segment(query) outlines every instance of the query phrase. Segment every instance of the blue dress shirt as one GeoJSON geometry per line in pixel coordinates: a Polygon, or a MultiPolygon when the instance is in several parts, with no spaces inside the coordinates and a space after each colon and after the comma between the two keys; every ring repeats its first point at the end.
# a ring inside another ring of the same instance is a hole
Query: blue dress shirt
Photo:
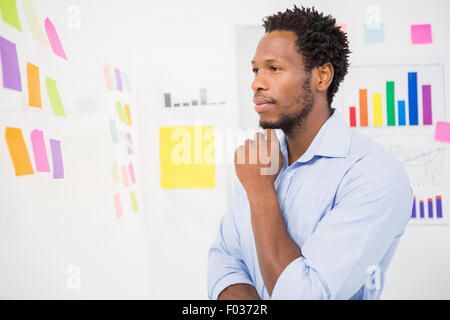
{"type": "Polygon", "coordinates": [[[324,123],[308,149],[296,162],[289,166],[286,141],[283,134],[280,139],[281,151],[286,161],[275,182],[280,208],[289,234],[301,250],[302,256],[291,262],[283,271],[277,280],[271,296],[267,293],[259,266],[251,222],[249,205],[245,190],[236,177],[231,197],[231,206],[222,219],[217,236],[209,251],[208,262],[208,294],[210,299],[216,299],[225,288],[233,284],[243,283],[253,285],[262,299],[379,299],[384,285],[385,273],[411,215],[413,195],[406,172],[400,163],[379,145],[348,127],[334,109],[332,116],[324,123]]]}

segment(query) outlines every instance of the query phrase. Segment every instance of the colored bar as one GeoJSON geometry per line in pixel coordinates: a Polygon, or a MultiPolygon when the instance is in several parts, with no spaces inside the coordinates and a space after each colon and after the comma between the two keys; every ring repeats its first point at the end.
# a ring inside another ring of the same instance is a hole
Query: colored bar
{"type": "Polygon", "coordinates": [[[28,94],[28,105],[32,107],[42,108],[41,97],[40,83],[39,68],[31,63],[27,63],[27,72],[28,94]]]}
{"type": "Polygon", "coordinates": [[[13,163],[15,170],[15,175],[18,176],[34,174],[28,151],[23,137],[21,128],[6,127],[5,134],[6,143],[7,143],[11,159],[13,163]]]}
{"type": "Polygon", "coordinates": [[[363,127],[367,127],[368,125],[368,106],[367,93],[367,89],[359,89],[359,94],[360,114],[360,126],[363,127]]]}
{"type": "Polygon", "coordinates": [[[431,92],[431,85],[422,85],[422,92],[423,112],[423,124],[426,125],[432,125],[432,113],[431,92]]]}
{"type": "Polygon", "coordinates": [[[395,85],[394,81],[387,81],[386,84],[386,97],[387,117],[387,125],[390,126],[394,126],[396,125],[395,106],[395,85]]]}
{"type": "Polygon", "coordinates": [[[436,196],[436,217],[438,218],[442,218],[442,197],[440,196],[436,196]]]}
{"type": "Polygon", "coordinates": [[[411,218],[416,218],[416,197],[414,196],[413,202],[412,213],[411,218]]]}
{"type": "Polygon", "coordinates": [[[374,93],[373,96],[373,107],[374,125],[375,127],[379,127],[383,126],[382,109],[382,94],[380,93],[374,93]]]}
{"type": "Polygon", "coordinates": [[[61,149],[61,141],[57,140],[50,139],[50,147],[52,156],[53,166],[53,179],[60,179],[64,178],[64,170],[62,154],[61,149]]]}
{"type": "Polygon", "coordinates": [[[207,103],[207,90],[203,88],[204,89],[200,89],[200,99],[201,105],[206,105],[207,103]]]}
{"type": "Polygon", "coordinates": [[[351,107],[349,108],[350,114],[350,127],[356,127],[356,107],[351,107]]]}
{"type": "Polygon", "coordinates": [[[21,79],[19,66],[17,53],[15,44],[11,42],[0,36],[0,52],[2,69],[3,87],[6,88],[18,91],[22,91],[21,79]]]}
{"type": "Polygon", "coordinates": [[[126,124],[128,125],[132,125],[131,115],[130,111],[130,107],[126,104],[124,105],[125,111],[125,112],[127,119],[126,124]]]}
{"type": "Polygon", "coordinates": [[[418,104],[417,83],[417,72],[409,72],[408,75],[408,91],[409,113],[409,124],[412,125],[418,125],[418,104]]]}
{"type": "Polygon", "coordinates": [[[137,213],[138,212],[138,208],[136,199],[134,191],[130,193],[132,207],[133,213],[137,213]]]}
{"type": "Polygon", "coordinates": [[[37,172],[50,172],[49,162],[48,159],[47,152],[44,140],[43,131],[35,129],[31,133],[30,138],[31,138],[33,153],[34,153],[35,167],[37,172]]]}
{"type": "Polygon", "coordinates": [[[420,218],[424,218],[424,201],[422,200],[420,200],[420,218]]]}
{"type": "Polygon", "coordinates": [[[405,126],[406,124],[406,120],[405,105],[405,101],[403,100],[399,100],[398,103],[398,125],[401,126],[405,126]]]}
{"type": "Polygon", "coordinates": [[[164,96],[165,103],[165,107],[171,107],[171,94],[169,93],[165,93],[164,96]]]}
{"type": "Polygon", "coordinates": [[[433,205],[432,198],[428,198],[428,216],[429,218],[433,218],[433,205]]]}

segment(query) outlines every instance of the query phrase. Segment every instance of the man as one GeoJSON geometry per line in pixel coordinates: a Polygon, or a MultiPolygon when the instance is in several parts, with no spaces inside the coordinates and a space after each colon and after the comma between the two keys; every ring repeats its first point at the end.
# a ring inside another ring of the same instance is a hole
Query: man
{"type": "Polygon", "coordinates": [[[253,85],[255,108],[260,117],[260,125],[264,130],[235,151],[236,184],[229,212],[223,217],[217,237],[209,252],[208,289],[210,299],[379,299],[384,283],[385,273],[411,214],[413,197],[407,176],[402,166],[377,144],[350,129],[331,106],[335,94],[347,71],[349,50],[346,36],[335,24],[335,19],[313,10],[294,6],[293,10],[278,13],[264,20],[265,34],[258,44],[252,63],[255,76],[253,85]],[[281,129],[284,133],[279,140],[273,129],[281,129]],[[258,158],[251,162],[252,155],[258,158]]]}

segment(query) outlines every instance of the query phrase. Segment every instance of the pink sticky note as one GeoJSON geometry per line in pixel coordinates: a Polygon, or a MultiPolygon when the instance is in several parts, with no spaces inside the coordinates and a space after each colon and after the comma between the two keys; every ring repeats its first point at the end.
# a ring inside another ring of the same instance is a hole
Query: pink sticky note
{"type": "Polygon", "coordinates": [[[445,142],[450,142],[450,123],[448,122],[446,122],[438,121],[436,125],[435,132],[435,140],[445,142]]]}
{"type": "Polygon", "coordinates": [[[50,172],[49,163],[45,144],[43,135],[43,131],[35,129],[31,133],[31,139],[34,156],[36,171],[39,172],[50,172]]]}
{"type": "Polygon", "coordinates": [[[411,38],[412,44],[425,44],[432,43],[432,39],[431,24],[420,24],[416,25],[411,25],[411,38]]]}
{"type": "Polygon", "coordinates": [[[127,166],[125,165],[123,165],[122,168],[122,172],[124,187],[128,187],[129,186],[129,182],[127,170],[127,166]]]}
{"type": "Polygon", "coordinates": [[[104,75],[108,91],[112,91],[113,89],[112,74],[111,67],[109,65],[105,65],[107,66],[104,66],[104,75]]]}
{"type": "Polygon", "coordinates": [[[132,163],[131,161],[128,165],[128,167],[130,174],[132,184],[134,184],[136,180],[135,177],[134,168],[132,163]]]}
{"type": "Polygon", "coordinates": [[[45,27],[47,35],[53,51],[55,54],[67,60],[67,59],[59,37],[53,24],[49,19],[50,18],[46,18],[45,21],[45,27]]]}
{"type": "Polygon", "coordinates": [[[116,212],[117,219],[120,219],[122,215],[122,208],[120,200],[119,194],[115,194],[114,196],[114,200],[116,212]]]}

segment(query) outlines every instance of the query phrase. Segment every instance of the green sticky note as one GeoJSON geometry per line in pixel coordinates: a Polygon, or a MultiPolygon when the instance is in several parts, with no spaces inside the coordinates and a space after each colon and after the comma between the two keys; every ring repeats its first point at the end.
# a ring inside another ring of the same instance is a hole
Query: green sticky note
{"type": "Polygon", "coordinates": [[[117,101],[116,104],[116,108],[119,118],[122,122],[127,123],[128,121],[128,119],[125,113],[125,111],[121,102],[117,101]]]}
{"type": "Polygon", "coordinates": [[[0,7],[2,18],[4,22],[9,24],[18,30],[22,32],[21,27],[17,11],[17,9],[15,0],[0,0],[0,7]]]}
{"type": "Polygon", "coordinates": [[[136,213],[138,212],[138,208],[136,199],[134,191],[132,192],[131,193],[131,201],[133,212],[136,213]]]}
{"type": "Polygon", "coordinates": [[[56,85],[56,81],[50,78],[46,77],[46,85],[47,91],[50,101],[51,106],[55,115],[60,116],[66,116],[58,90],[56,85]]]}

